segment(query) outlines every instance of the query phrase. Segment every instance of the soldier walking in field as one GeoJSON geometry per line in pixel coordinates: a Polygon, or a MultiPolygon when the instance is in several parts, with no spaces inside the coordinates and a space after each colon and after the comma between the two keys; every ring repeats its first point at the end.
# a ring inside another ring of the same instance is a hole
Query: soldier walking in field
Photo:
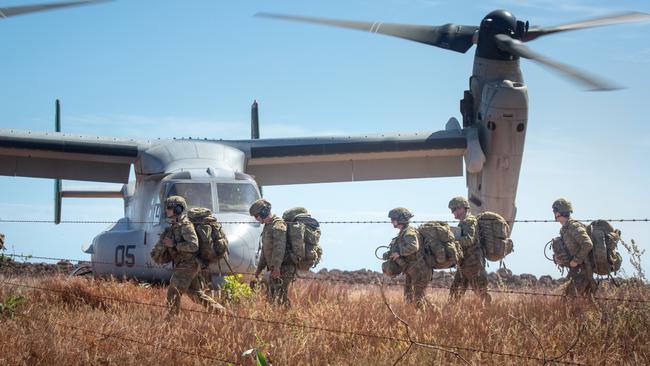
{"type": "Polygon", "coordinates": [[[270,302],[278,302],[287,306],[291,306],[288,296],[289,285],[295,280],[296,272],[296,267],[290,258],[290,252],[287,247],[287,226],[284,220],[280,217],[271,213],[271,203],[263,199],[259,199],[251,205],[249,212],[256,220],[264,225],[261,238],[262,244],[261,253],[255,276],[258,279],[263,270],[268,269],[270,273],[267,290],[267,297],[270,302]]]}
{"type": "Polygon", "coordinates": [[[169,308],[169,316],[179,313],[182,293],[188,294],[192,300],[201,304],[213,311],[223,311],[225,308],[204,292],[207,288],[200,273],[200,268],[197,256],[199,248],[198,238],[193,225],[186,216],[187,204],[184,198],[179,196],[170,196],[165,201],[165,212],[170,225],[161,235],[159,240],[151,252],[152,259],[159,264],[173,263],[173,273],[167,291],[167,301],[169,308]]]}
{"type": "MultiPolygon", "coordinates": [[[[569,257],[569,271],[567,277],[568,281],[565,285],[564,292],[566,296],[590,296],[596,291],[596,283],[593,277],[593,271],[591,259],[589,255],[593,247],[593,243],[587,232],[586,226],[581,222],[570,218],[573,211],[570,201],[560,197],[552,205],[553,213],[556,221],[562,225],[560,232],[560,239],[569,257]]],[[[560,259],[554,254],[554,260],[556,264],[560,264],[560,259]]]]}
{"type": "Polygon", "coordinates": [[[466,198],[458,196],[451,199],[448,206],[455,218],[459,220],[460,236],[458,240],[459,247],[462,251],[462,258],[459,260],[453,282],[450,288],[450,301],[455,301],[461,298],[470,285],[473,291],[481,298],[484,303],[491,303],[491,297],[488,293],[487,288],[488,284],[487,275],[485,268],[486,263],[485,258],[478,241],[477,220],[469,211],[469,203],[466,198]]]}
{"type": "Polygon", "coordinates": [[[399,207],[389,211],[388,216],[391,220],[393,227],[399,230],[398,235],[391,241],[389,251],[385,259],[393,261],[397,264],[405,275],[405,280],[404,295],[407,302],[415,302],[419,309],[425,306],[425,291],[428,284],[432,278],[432,273],[426,264],[423,257],[419,255],[419,246],[418,233],[416,229],[410,225],[410,219],[414,216],[408,209],[399,207]]]}

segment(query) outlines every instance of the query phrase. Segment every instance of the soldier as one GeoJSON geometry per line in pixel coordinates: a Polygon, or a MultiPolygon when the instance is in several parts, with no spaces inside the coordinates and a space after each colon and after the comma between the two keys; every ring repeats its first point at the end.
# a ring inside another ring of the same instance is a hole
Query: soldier
{"type": "Polygon", "coordinates": [[[287,248],[287,226],[283,219],[271,213],[271,203],[263,199],[259,199],[252,204],[249,210],[250,215],[264,225],[261,239],[262,243],[261,253],[255,276],[258,279],[263,270],[267,268],[270,272],[270,277],[267,292],[267,297],[270,302],[278,302],[287,306],[290,306],[288,295],[289,284],[294,281],[296,273],[296,268],[290,258],[287,248]]]}
{"type": "Polygon", "coordinates": [[[3,233],[0,233],[0,250],[4,250],[5,236],[3,233]]]}
{"type": "Polygon", "coordinates": [[[413,215],[408,209],[400,207],[390,210],[388,215],[394,228],[399,229],[398,235],[391,241],[390,250],[386,259],[394,261],[402,269],[405,276],[405,280],[404,295],[407,302],[411,302],[415,301],[418,308],[424,307],[425,301],[425,290],[428,283],[432,278],[432,272],[427,266],[422,256],[418,255],[419,250],[418,233],[416,229],[408,224],[413,215]]]}
{"type": "Polygon", "coordinates": [[[196,233],[193,225],[186,216],[187,206],[185,199],[179,196],[170,196],[165,201],[165,212],[170,225],[161,235],[159,240],[152,250],[151,255],[156,263],[163,264],[173,261],[173,273],[167,291],[167,300],[169,308],[169,316],[179,313],[182,293],[188,294],[192,300],[201,304],[213,311],[222,312],[225,308],[205,293],[206,287],[201,275],[197,256],[199,247],[196,233]]]}
{"type": "MultiPolygon", "coordinates": [[[[593,270],[591,260],[589,255],[592,249],[593,244],[587,232],[585,225],[579,221],[572,219],[570,215],[573,211],[571,203],[563,198],[555,200],[552,205],[555,221],[559,222],[562,226],[560,230],[560,236],[571,258],[569,265],[568,281],[565,285],[564,292],[566,296],[590,296],[596,291],[596,283],[593,277],[593,270]]],[[[558,262],[554,255],[554,261],[558,262]]]]}
{"type": "Polygon", "coordinates": [[[451,199],[448,206],[455,218],[459,220],[460,236],[458,240],[459,247],[462,251],[463,255],[457,265],[457,270],[455,274],[453,282],[450,288],[450,301],[456,301],[463,295],[470,285],[473,291],[479,296],[484,303],[491,303],[491,297],[487,291],[488,282],[485,267],[485,258],[479,245],[477,229],[477,219],[469,211],[469,203],[466,198],[458,196],[451,199]]]}

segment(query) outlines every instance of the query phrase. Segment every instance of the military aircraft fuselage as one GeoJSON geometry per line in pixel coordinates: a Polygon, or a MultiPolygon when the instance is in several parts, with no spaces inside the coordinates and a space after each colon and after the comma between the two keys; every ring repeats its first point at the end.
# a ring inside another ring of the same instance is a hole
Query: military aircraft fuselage
{"type": "Polygon", "coordinates": [[[188,140],[169,140],[156,143],[147,148],[139,162],[135,165],[136,179],[122,188],[126,216],[95,237],[86,252],[91,254],[94,275],[136,278],[147,280],[167,280],[171,274],[171,263],[161,266],[153,262],[149,253],[158,240],[160,234],[168,224],[163,205],[164,199],[172,195],[181,195],[187,200],[189,207],[208,207],[222,223],[229,242],[229,263],[215,263],[209,268],[209,272],[226,274],[230,272],[229,264],[235,272],[246,273],[254,270],[261,226],[248,216],[248,209],[251,203],[260,197],[256,183],[250,176],[243,174],[244,160],[242,151],[217,143],[188,140]]]}

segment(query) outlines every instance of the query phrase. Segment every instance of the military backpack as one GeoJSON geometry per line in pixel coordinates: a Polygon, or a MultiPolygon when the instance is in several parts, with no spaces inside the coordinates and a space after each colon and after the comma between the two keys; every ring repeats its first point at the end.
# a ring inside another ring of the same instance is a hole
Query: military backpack
{"type": "Polygon", "coordinates": [[[444,269],[453,267],[457,264],[462,254],[458,249],[453,233],[450,227],[446,222],[434,221],[430,221],[423,224],[418,227],[418,238],[420,246],[419,250],[428,267],[436,269],[444,269]]]}
{"type": "Polygon", "coordinates": [[[310,215],[305,208],[297,207],[288,210],[283,213],[283,219],[287,225],[287,240],[289,251],[288,257],[291,262],[296,265],[299,270],[307,271],[314,267],[320,262],[322,255],[322,249],[319,243],[321,232],[319,222],[310,215]]]}
{"type": "Polygon", "coordinates": [[[194,226],[199,242],[199,249],[198,256],[201,261],[206,265],[210,263],[215,262],[227,256],[228,252],[228,241],[221,225],[208,208],[192,208],[188,210],[187,216],[194,226]]]}
{"type": "Polygon", "coordinates": [[[613,272],[617,272],[620,268],[622,263],[622,257],[617,251],[617,245],[620,240],[621,231],[613,228],[610,223],[604,220],[596,220],[587,226],[587,231],[593,243],[592,255],[594,268],[594,273],[601,275],[607,275],[613,272]]]}
{"type": "Polygon", "coordinates": [[[477,222],[478,238],[479,244],[487,260],[492,261],[502,261],[509,253],[513,252],[513,244],[510,238],[510,227],[503,217],[496,213],[487,211],[477,215],[477,222]]]}
{"type": "Polygon", "coordinates": [[[396,243],[397,237],[394,237],[388,247],[389,250],[382,254],[382,258],[384,261],[382,264],[382,270],[383,274],[390,277],[394,277],[399,275],[404,272],[407,265],[406,261],[403,258],[399,257],[396,259],[390,259],[390,256],[394,253],[399,253],[396,243]]]}
{"type": "Polygon", "coordinates": [[[563,267],[569,267],[572,256],[570,254],[564,243],[563,239],[561,237],[557,237],[551,240],[551,246],[553,253],[553,260],[558,266],[563,267]]]}
{"type": "Polygon", "coordinates": [[[389,277],[393,277],[397,276],[402,273],[403,273],[403,269],[396,261],[392,260],[387,260],[382,263],[382,270],[383,274],[389,277]]]}

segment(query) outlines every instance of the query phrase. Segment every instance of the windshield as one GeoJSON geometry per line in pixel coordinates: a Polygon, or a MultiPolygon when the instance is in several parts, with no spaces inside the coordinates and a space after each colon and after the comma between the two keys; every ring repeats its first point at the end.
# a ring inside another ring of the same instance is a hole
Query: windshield
{"type": "Polygon", "coordinates": [[[169,188],[167,192],[167,197],[176,195],[185,198],[189,208],[196,207],[201,207],[213,210],[212,195],[210,183],[173,183],[169,188]]]}
{"type": "Polygon", "coordinates": [[[247,183],[217,183],[217,190],[219,205],[219,212],[248,212],[252,203],[259,198],[258,193],[254,185],[247,183]]]}

